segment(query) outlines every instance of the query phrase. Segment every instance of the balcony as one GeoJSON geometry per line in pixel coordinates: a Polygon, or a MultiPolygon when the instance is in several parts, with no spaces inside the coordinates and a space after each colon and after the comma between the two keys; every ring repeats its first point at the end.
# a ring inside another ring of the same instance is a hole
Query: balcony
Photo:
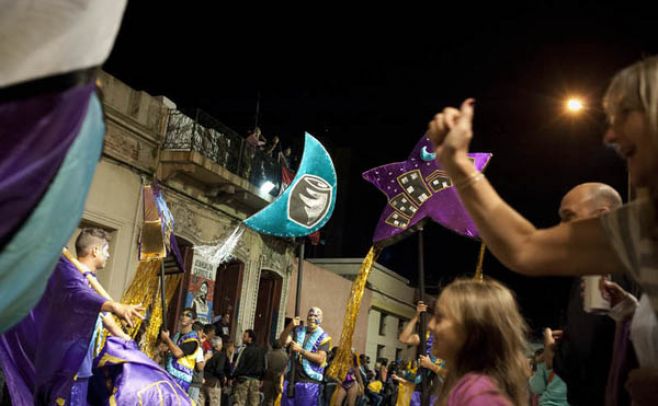
{"type": "Polygon", "coordinates": [[[175,177],[190,180],[204,190],[204,195],[220,203],[230,204],[236,202],[244,205],[251,209],[258,210],[271,203],[280,190],[281,180],[281,166],[274,159],[248,144],[240,135],[209,115],[198,109],[192,111],[187,115],[178,110],[171,110],[165,137],[160,156],[159,179],[170,180],[175,177]],[[270,182],[275,186],[268,194],[261,191],[261,185],[270,182]]]}

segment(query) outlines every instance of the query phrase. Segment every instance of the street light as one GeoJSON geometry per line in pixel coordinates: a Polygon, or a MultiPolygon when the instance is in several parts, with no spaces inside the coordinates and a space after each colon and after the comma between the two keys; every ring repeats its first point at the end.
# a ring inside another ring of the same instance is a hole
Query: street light
{"type": "Polygon", "coordinates": [[[567,99],[565,103],[565,108],[567,112],[574,114],[576,114],[580,112],[584,109],[584,103],[582,99],[577,97],[572,97],[568,99],[567,99]]]}
{"type": "Polygon", "coordinates": [[[275,184],[269,181],[265,181],[260,187],[260,192],[263,194],[267,194],[274,189],[275,185],[275,184]]]}

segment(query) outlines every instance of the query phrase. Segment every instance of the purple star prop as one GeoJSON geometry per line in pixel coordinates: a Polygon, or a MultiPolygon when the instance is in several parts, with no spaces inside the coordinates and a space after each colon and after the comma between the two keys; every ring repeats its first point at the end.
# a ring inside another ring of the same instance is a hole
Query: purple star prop
{"type": "MultiPolygon", "coordinates": [[[[475,225],[460,200],[451,180],[432,154],[433,147],[429,139],[424,135],[416,145],[406,161],[388,164],[371,169],[363,173],[363,178],[373,184],[386,195],[388,202],[380,218],[373,237],[374,243],[384,243],[388,240],[395,240],[410,230],[421,221],[428,217],[447,228],[467,237],[478,238],[479,234],[475,225]]],[[[469,155],[478,171],[482,171],[488,163],[492,155],[491,153],[471,153],[469,155]]]]}

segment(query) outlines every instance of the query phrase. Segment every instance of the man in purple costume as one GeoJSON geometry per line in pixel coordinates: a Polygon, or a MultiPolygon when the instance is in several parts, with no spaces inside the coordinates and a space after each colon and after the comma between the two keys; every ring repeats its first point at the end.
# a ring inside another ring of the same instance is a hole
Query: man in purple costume
{"type": "MultiPolygon", "coordinates": [[[[92,362],[94,357],[99,351],[96,344],[102,333],[102,327],[106,328],[110,334],[124,340],[131,340],[131,337],[124,332],[121,327],[117,325],[113,318],[104,311],[97,318],[89,347],[76,376],[71,393],[71,405],[86,404],[89,379],[92,375],[92,362]]],[[[109,235],[104,230],[96,228],[86,228],[81,231],[76,240],[75,246],[79,262],[85,272],[83,275],[95,278],[98,271],[104,269],[110,256],[109,251],[109,235]]],[[[131,321],[131,317],[142,317],[138,312],[143,310],[142,306],[129,306],[118,304],[118,308],[114,312],[118,314],[126,310],[132,311],[127,320],[131,321]]]]}
{"type": "MultiPolygon", "coordinates": [[[[62,256],[58,262],[55,270],[49,279],[46,291],[37,305],[21,322],[0,336],[0,363],[6,375],[7,384],[14,405],[49,404],[77,404],[70,401],[73,388],[78,404],[86,404],[86,387],[88,376],[74,381],[86,368],[84,364],[91,366],[92,337],[100,312],[112,312],[131,325],[133,317],[140,317],[140,306],[120,304],[102,297],[90,287],[88,279],[75,265],[62,256]]],[[[107,261],[107,241],[92,234],[82,237],[87,251],[81,253],[82,265],[92,274],[107,261]]],[[[108,329],[123,338],[128,338],[112,320],[104,323],[108,329]]]]}
{"type": "Polygon", "coordinates": [[[293,357],[295,364],[295,377],[290,376],[292,370],[289,366],[286,379],[284,384],[281,404],[286,406],[305,405],[318,405],[321,392],[321,385],[326,365],[326,361],[332,339],[320,326],[323,314],[321,309],[317,307],[312,307],[307,314],[307,327],[301,326],[298,317],[292,320],[280,335],[280,341],[284,346],[289,344],[290,351],[294,353],[293,357]],[[295,396],[291,398],[287,396],[287,387],[292,378],[295,383],[295,396]]]}

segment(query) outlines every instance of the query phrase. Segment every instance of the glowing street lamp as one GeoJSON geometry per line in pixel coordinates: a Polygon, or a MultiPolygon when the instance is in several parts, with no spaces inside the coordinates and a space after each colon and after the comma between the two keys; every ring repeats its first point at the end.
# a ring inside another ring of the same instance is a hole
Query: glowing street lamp
{"type": "Polygon", "coordinates": [[[274,189],[275,185],[275,184],[269,181],[265,181],[260,187],[260,190],[261,194],[267,194],[274,189]]]}
{"type": "Polygon", "coordinates": [[[565,103],[565,108],[567,112],[574,114],[576,114],[580,112],[584,109],[584,103],[581,98],[573,97],[568,99],[567,99],[565,103]]]}

